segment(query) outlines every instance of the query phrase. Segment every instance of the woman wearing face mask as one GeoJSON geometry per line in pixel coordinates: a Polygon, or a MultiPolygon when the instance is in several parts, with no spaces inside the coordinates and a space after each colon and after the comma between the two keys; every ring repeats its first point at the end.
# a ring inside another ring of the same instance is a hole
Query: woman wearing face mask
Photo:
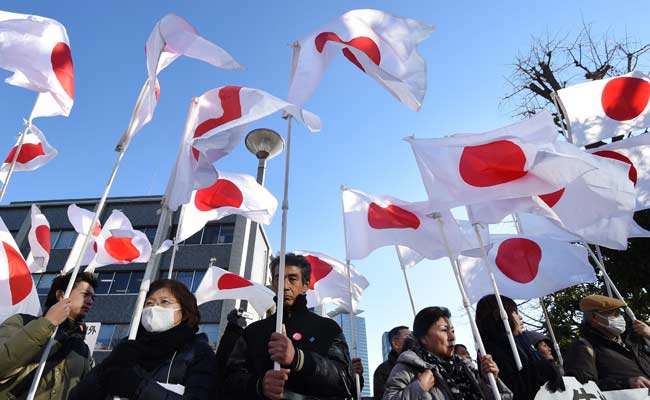
{"type": "Polygon", "coordinates": [[[496,295],[488,295],[478,301],[476,311],[476,322],[487,352],[493,356],[501,371],[500,376],[503,381],[512,391],[514,395],[514,400],[533,400],[542,385],[546,384],[547,388],[552,392],[565,390],[561,375],[551,362],[542,358],[524,333],[524,327],[515,302],[507,297],[501,296],[502,303],[508,316],[508,321],[515,340],[518,353],[522,363],[522,369],[518,371],[503,323],[500,316],[496,295]]]}
{"type": "Polygon", "coordinates": [[[86,378],[73,390],[70,399],[111,399],[116,396],[133,400],[138,399],[208,399],[210,395],[213,368],[215,361],[213,352],[205,334],[197,334],[200,316],[196,300],[187,287],[178,281],[162,279],[152,283],[146,298],[139,329],[135,341],[123,340],[101,364],[94,368],[86,378]]]}

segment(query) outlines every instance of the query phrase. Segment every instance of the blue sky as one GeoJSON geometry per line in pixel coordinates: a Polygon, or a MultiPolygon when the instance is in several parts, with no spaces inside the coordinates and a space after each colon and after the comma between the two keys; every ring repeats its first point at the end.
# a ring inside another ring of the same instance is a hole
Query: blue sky
{"type": "MultiPolygon", "coordinates": [[[[413,113],[341,56],[335,60],[305,108],[321,116],[325,128],[315,135],[294,124],[288,240],[288,249],[308,249],[344,259],[344,244],[339,185],[378,194],[385,194],[411,201],[424,200],[426,195],[409,146],[400,139],[405,136],[432,137],[461,132],[482,132],[513,122],[509,105],[500,105],[500,100],[509,90],[506,80],[517,53],[527,51],[532,36],[575,34],[584,18],[598,32],[610,31],[617,36],[627,35],[648,41],[646,4],[642,2],[569,1],[530,2],[341,1],[244,1],[52,2],[27,0],[3,2],[3,10],[51,17],[63,23],[68,29],[75,69],[75,104],[70,117],[41,118],[35,121],[61,155],[39,171],[15,174],[3,202],[100,196],[117,153],[112,152],[125,127],[145,76],[144,43],[157,20],[171,11],[187,19],[205,37],[229,51],[248,70],[228,72],[191,59],[180,59],[160,74],[161,95],[154,119],[136,136],[122,164],[111,196],[163,194],[177,149],[191,97],[223,85],[239,85],[262,89],[281,98],[287,94],[291,52],[288,44],[349,9],[373,8],[420,20],[437,26],[430,38],[418,46],[428,65],[428,90],[420,113],[413,113]]],[[[354,263],[371,283],[361,303],[366,319],[371,373],[381,360],[380,333],[398,324],[412,325],[412,315],[394,249],[385,247],[354,263]]],[[[451,308],[460,341],[471,345],[472,340],[449,265],[445,260],[423,262],[409,272],[417,308],[437,304],[451,308]]],[[[0,148],[10,149],[35,99],[35,93],[5,84],[0,85],[0,148]]],[[[217,163],[221,170],[255,174],[257,162],[242,144],[234,153],[217,163]]],[[[266,185],[281,200],[283,175],[283,156],[269,161],[266,185]]],[[[287,124],[277,116],[272,116],[249,126],[273,128],[284,135],[287,124]]],[[[280,212],[268,230],[275,251],[280,247],[280,212]]],[[[0,70],[1,79],[11,74],[0,70]]]]}

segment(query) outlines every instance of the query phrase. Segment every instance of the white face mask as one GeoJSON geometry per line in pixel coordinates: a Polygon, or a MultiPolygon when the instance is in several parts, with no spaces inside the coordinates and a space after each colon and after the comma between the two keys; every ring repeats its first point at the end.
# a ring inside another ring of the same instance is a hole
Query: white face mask
{"type": "Polygon", "coordinates": [[[174,321],[175,311],[181,310],[180,308],[176,309],[157,306],[143,308],[141,322],[144,328],[149,332],[162,332],[170,329],[176,325],[174,321]]]}
{"type": "Polygon", "coordinates": [[[611,333],[618,336],[624,333],[626,329],[626,321],[622,315],[615,317],[606,317],[601,315],[600,317],[608,320],[607,324],[602,323],[603,327],[611,333]]]}

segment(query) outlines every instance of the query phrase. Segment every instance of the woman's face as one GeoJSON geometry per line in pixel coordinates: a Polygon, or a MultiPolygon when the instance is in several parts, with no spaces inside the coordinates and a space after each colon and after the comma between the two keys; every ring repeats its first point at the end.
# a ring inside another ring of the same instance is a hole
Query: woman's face
{"type": "Polygon", "coordinates": [[[455,333],[454,328],[451,322],[448,318],[442,317],[430,326],[425,336],[423,336],[420,340],[424,348],[430,352],[444,359],[448,359],[452,357],[454,351],[455,339],[455,333]]]}
{"type": "Polygon", "coordinates": [[[536,348],[538,352],[544,359],[553,361],[554,359],[551,348],[549,346],[545,341],[540,341],[536,346],[536,348]]]}
{"type": "Polygon", "coordinates": [[[158,306],[166,308],[177,309],[174,313],[174,326],[180,324],[182,317],[182,312],[180,304],[171,291],[167,288],[161,288],[150,294],[146,299],[144,307],[158,306]]]}
{"type": "Polygon", "coordinates": [[[524,331],[523,319],[522,318],[518,313],[517,311],[513,311],[511,314],[511,320],[513,324],[512,332],[514,336],[518,336],[522,334],[524,331]]]}

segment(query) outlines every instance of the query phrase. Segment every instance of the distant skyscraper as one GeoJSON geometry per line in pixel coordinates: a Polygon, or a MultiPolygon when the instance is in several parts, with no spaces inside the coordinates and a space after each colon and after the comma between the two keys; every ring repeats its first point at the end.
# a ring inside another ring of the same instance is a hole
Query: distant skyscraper
{"type": "Polygon", "coordinates": [[[392,349],[388,336],[389,332],[387,331],[382,334],[382,353],[383,361],[386,361],[390,352],[392,349]]]}
{"type": "MultiPolygon", "coordinates": [[[[362,396],[367,397],[371,396],[371,383],[369,378],[370,374],[368,364],[368,357],[366,331],[365,320],[363,317],[355,316],[354,319],[358,356],[361,360],[363,366],[364,372],[363,374],[365,383],[361,393],[362,396]]],[[[354,357],[353,350],[352,335],[350,325],[350,314],[338,314],[333,318],[341,327],[350,350],[351,357],[354,357]]]]}

